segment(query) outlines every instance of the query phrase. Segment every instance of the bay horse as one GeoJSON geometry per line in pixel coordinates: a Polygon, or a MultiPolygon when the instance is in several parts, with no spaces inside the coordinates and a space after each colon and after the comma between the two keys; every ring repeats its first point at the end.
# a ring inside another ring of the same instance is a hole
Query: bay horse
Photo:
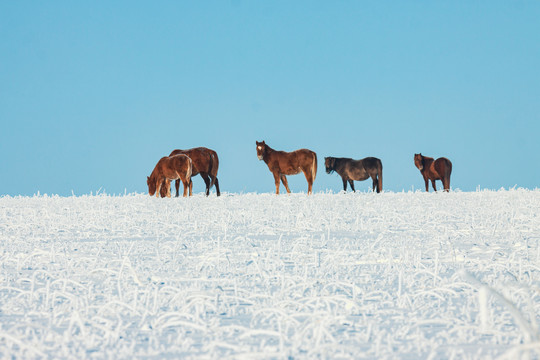
{"type": "Polygon", "coordinates": [[[344,191],[347,191],[347,181],[350,185],[351,189],[355,192],[354,184],[353,180],[359,181],[363,181],[371,177],[373,182],[373,191],[380,193],[382,190],[382,163],[380,159],[373,157],[367,157],[360,160],[356,160],[349,158],[345,158],[325,157],[325,162],[326,172],[329,174],[335,171],[342,177],[344,191]]]}
{"type": "MultiPolygon", "coordinates": [[[[217,176],[219,165],[219,161],[217,153],[213,150],[205,147],[199,147],[185,150],[176,149],[171,152],[170,156],[181,154],[186,155],[192,160],[192,176],[200,175],[204,181],[206,186],[205,195],[209,196],[210,188],[215,185],[217,196],[220,196],[220,191],[219,182],[217,176]]],[[[180,180],[176,180],[175,185],[177,198],[179,195],[179,190],[180,180]]],[[[192,196],[192,181],[190,181],[189,188],[189,195],[192,196]]]]}
{"type": "Polygon", "coordinates": [[[450,160],[444,157],[441,157],[435,160],[433,158],[424,156],[420,153],[414,155],[414,161],[415,165],[420,171],[423,177],[425,182],[426,192],[429,192],[428,180],[432,180],[431,181],[434,191],[437,191],[436,187],[435,180],[441,180],[443,184],[444,191],[448,192],[450,188],[450,177],[452,170],[452,164],[450,160]]]}
{"type": "Polygon", "coordinates": [[[259,160],[264,160],[274,177],[276,190],[276,194],[279,194],[280,179],[286,189],[287,193],[291,192],[288,186],[286,175],[294,175],[303,172],[308,183],[308,194],[312,194],[312,186],[316,176],[317,168],[317,157],[315,152],[307,149],[300,149],[292,152],[278,151],[271,148],[264,141],[260,142],[256,141],[256,146],[257,156],[259,160]]]}
{"type": "Polygon", "coordinates": [[[170,181],[179,179],[183,182],[184,188],[184,192],[183,196],[186,197],[190,182],[191,182],[192,168],[192,161],[187,155],[173,155],[175,156],[163,157],[159,160],[151,174],[147,179],[148,190],[150,196],[156,195],[157,198],[161,193],[162,197],[161,188],[164,186],[168,186],[168,190],[166,191],[165,196],[170,197],[170,181]]]}

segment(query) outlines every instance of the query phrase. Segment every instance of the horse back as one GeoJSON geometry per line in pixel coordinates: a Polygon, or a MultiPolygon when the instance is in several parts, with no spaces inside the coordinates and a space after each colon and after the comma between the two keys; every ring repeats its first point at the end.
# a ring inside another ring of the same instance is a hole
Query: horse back
{"type": "Polygon", "coordinates": [[[292,175],[297,174],[301,171],[306,171],[314,168],[316,173],[316,153],[308,149],[299,149],[291,152],[279,151],[272,151],[268,164],[270,169],[273,171],[278,171],[282,174],[287,175],[292,175]]]}
{"type": "Polygon", "coordinates": [[[167,157],[162,157],[155,166],[154,170],[150,176],[151,179],[158,179],[163,177],[167,179],[178,179],[177,173],[182,173],[182,174],[186,173],[191,164],[190,158],[183,154],[180,154],[167,157]]]}
{"type": "Polygon", "coordinates": [[[192,176],[198,175],[200,173],[208,173],[212,168],[212,154],[213,150],[203,147],[194,148],[185,150],[176,149],[171,152],[170,156],[182,154],[188,156],[192,161],[192,176]]]}
{"type": "Polygon", "coordinates": [[[316,153],[308,149],[300,149],[289,153],[294,155],[295,166],[300,169],[304,170],[308,170],[315,166],[316,168],[316,153]]]}
{"type": "Polygon", "coordinates": [[[381,160],[375,157],[367,157],[363,159],[359,161],[361,161],[364,168],[369,172],[374,172],[379,173],[382,169],[382,164],[381,160]]]}
{"type": "Polygon", "coordinates": [[[373,174],[374,175],[380,174],[382,171],[382,164],[379,158],[372,157],[368,157],[358,160],[347,158],[336,158],[335,166],[334,170],[341,176],[351,180],[362,181],[366,179],[373,174]]]}
{"type": "Polygon", "coordinates": [[[184,154],[178,154],[169,157],[170,161],[168,171],[175,173],[182,174],[188,174],[188,172],[191,177],[192,171],[192,162],[191,158],[184,154]]]}
{"type": "Polygon", "coordinates": [[[452,164],[450,160],[444,157],[440,157],[433,162],[433,167],[436,172],[439,176],[440,180],[441,179],[447,176],[450,176],[452,169],[452,164]]]}

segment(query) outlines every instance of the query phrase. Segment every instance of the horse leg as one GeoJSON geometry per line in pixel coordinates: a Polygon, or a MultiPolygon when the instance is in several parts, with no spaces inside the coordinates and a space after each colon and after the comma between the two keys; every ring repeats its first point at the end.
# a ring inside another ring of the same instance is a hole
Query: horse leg
{"type": "Polygon", "coordinates": [[[273,173],[275,181],[276,193],[276,195],[279,195],[279,189],[280,177],[278,173],[273,173]]]}
{"type": "Polygon", "coordinates": [[[313,181],[314,179],[310,169],[302,169],[308,183],[308,195],[311,194],[312,194],[312,189],[313,181]]]}
{"type": "Polygon", "coordinates": [[[435,192],[437,191],[436,186],[435,180],[431,180],[433,188],[435,192]]]}
{"type": "Polygon", "coordinates": [[[290,193],[290,190],[288,186],[288,182],[285,175],[281,175],[281,180],[286,189],[287,193],[291,194],[290,193]]]}
{"type": "Polygon", "coordinates": [[[425,183],[426,192],[429,192],[429,179],[426,177],[424,177],[425,183]]]}
{"type": "Polygon", "coordinates": [[[216,192],[218,197],[220,196],[220,191],[218,179],[219,178],[215,177],[215,181],[214,183],[216,188],[216,192]]]}
{"type": "Polygon", "coordinates": [[[202,173],[200,174],[204,181],[206,186],[206,188],[205,192],[206,196],[209,196],[210,186],[210,180],[208,176],[208,175],[202,173]]]}
{"type": "Polygon", "coordinates": [[[161,192],[161,190],[163,179],[158,179],[160,180],[156,180],[156,197],[159,197],[161,192]]]}
{"type": "Polygon", "coordinates": [[[375,192],[375,190],[378,194],[380,191],[378,187],[377,176],[376,174],[372,175],[371,174],[372,180],[372,191],[375,192]]]}
{"type": "Polygon", "coordinates": [[[343,188],[346,193],[347,190],[347,179],[344,177],[342,177],[343,184],[343,188]]]}
{"type": "Polygon", "coordinates": [[[348,180],[348,181],[352,190],[354,191],[352,192],[355,192],[354,181],[351,179],[348,180]]]}
{"type": "Polygon", "coordinates": [[[166,180],[163,180],[161,184],[161,187],[159,193],[160,191],[160,196],[163,198],[165,198],[167,194],[166,189],[166,180]]]}
{"type": "Polygon", "coordinates": [[[175,181],[176,197],[179,197],[179,193],[180,179],[178,179],[175,181]]]}
{"type": "Polygon", "coordinates": [[[164,183],[165,183],[166,189],[166,195],[169,199],[171,196],[171,188],[170,186],[171,184],[169,179],[166,179],[164,183]]]}
{"type": "Polygon", "coordinates": [[[190,178],[188,183],[188,180],[185,178],[181,178],[183,185],[184,190],[183,193],[183,197],[187,197],[191,182],[191,180],[190,178]]]}
{"type": "Polygon", "coordinates": [[[189,196],[192,196],[192,191],[193,183],[191,178],[190,177],[189,188],[189,196]]]}

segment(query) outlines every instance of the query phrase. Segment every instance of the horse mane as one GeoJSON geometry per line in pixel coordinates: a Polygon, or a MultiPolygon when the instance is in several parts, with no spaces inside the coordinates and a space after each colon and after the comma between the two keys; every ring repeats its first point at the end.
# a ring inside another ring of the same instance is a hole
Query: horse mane
{"type": "Polygon", "coordinates": [[[265,143],[264,150],[264,154],[262,155],[266,154],[277,151],[275,150],[265,143]]]}
{"type": "Polygon", "coordinates": [[[344,161],[345,162],[347,161],[354,160],[351,158],[344,158],[332,157],[328,157],[328,158],[333,160],[333,164],[331,170],[330,169],[330,174],[334,173],[336,170],[336,168],[340,167],[344,161]]]}
{"type": "Polygon", "coordinates": [[[434,158],[426,156],[424,156],[420,154],[422,161],[422,165],[425,166],[426,162],[426,161],[433,162],[434,160],[434,158]]]}
{"type": "Polygon", "coordinates": [[[334,158],[335,162],[334,160],[334,167],[337,167],[337,165],[341,165],[343,163],[348,161],[352,161],[354,159],[350,158],[334,158]]]}
{"type": "Polygon", "coordinates": [[[149,177],[150,180],[155,180],[158,175],[159,175],[159,171],[161,170],[159,166],[158,165],[163,159],[168,158],[165,156],[160,159],[154,168],[152,172],[149,177]]]}

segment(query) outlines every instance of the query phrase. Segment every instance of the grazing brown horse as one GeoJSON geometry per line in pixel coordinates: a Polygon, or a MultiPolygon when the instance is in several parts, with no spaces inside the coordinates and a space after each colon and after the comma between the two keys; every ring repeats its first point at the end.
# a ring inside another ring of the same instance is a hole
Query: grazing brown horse
{"type": "Polygon", "coordinates": [[[426,192],[430,191],[429,190],[428,180],[432,180],[431,181],[434,191],[437,191],[436,187],[435,180],[441,180],[443,184],[444,190],[448,192],[450,188],[450,177],[452,169],[452,163],[446,157],[441,157],[435,160],[433,158],[424,156],[421,154],[414,154],[414,160],[415,166],[419,169],[423,177],[425,182],[426,192]]]}
{"type": "Polygon", "coordinates": [[[280,178],[288,193],[290,193],[287,180],[285,175],[294,175],[303,172],[308,182],[308,194],[312,194],[312,186],[316,176],[317,168],[317,157],[315,152],[307,149],[300,149],[292,152],[276,151],[265,144],[265,141],[260,142],[256,141],[257,157],[265,162],[274,176],[276,189],[276,194],[279,194],[279,188],[280,178]]]}
{"type": "MultiPolygon", "coordinates": [[[[212,186],[216,185],[216,192],[217,196],[220,196],[219,182],[217,176],[219,165],[219,161],[217,153],[213,150],[203,147],[199,147],[186,150],[173,150],[169,156],[180,154],[187,155],[192,161],[192,177],[199,174],[204,180],[206,187],[206,196],[208,196],[212,186]]],[[[175,185],[177,198],[179,195],[179,189],[180,181],[176,180],[175,185]]],[[[190,181],[189,188],[189,195],[192,196],[192,181],[190,181]]]]}
{"type": "Polygon", "coordinates": [[[183,196],[186,197],[190,182],[191,182],[192,166],[192,161],[187,155],[175,155],[174,156],[164,157],[159,160],[151,174],[147,179],[147,183],[150,196],[156,195],[157,198],[161,193],[161,188],[163,185],[168,186],[168,190],[165,195],[170,198],[170,181],[180,179],[184,185],[184,192],[183,196]]]}
{"type": "Polygon", "coordinates": [[[362,181],[371,177],[373,181],[373,192],[376,188],[378,194],[382,189],[382,163],[380,159],[373,157],[369,157],[359,160],[354,160],[350,158],[342,158],[326,157],[325,162],[326,172],[329,174],[335,171],[342,177],[344,191],[347,191],[347,182],[349,182],[351,189],[355,191],[353,180],[362,181]]]}

